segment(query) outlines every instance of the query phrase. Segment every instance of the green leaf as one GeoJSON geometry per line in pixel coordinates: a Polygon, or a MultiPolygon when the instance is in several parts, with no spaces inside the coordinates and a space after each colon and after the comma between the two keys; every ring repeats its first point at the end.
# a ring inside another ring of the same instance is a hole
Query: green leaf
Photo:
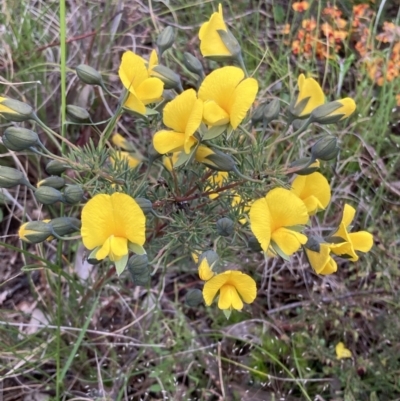
{"type": "Polygon", "coordinates": [[[226,125],[216,126],[214,126],[207,130],[203,135],[203,140],[211,140],[216,138],[222,134],[226,129],[228,127],[227,123],[226,125]]]}

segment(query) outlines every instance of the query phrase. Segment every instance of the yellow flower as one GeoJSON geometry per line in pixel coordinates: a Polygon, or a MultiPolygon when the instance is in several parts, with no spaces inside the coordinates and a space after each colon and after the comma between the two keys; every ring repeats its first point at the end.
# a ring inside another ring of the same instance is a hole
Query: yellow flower
{"type": "Polygon", "coordinates": [[[342,219],[338,229],[332,236],[340,238],[343,240],[343,244],[341,244],[332,248],[332,252],[340,256],[345,257],[352,261],[357,261],[359,258],[355,251],[365,252],[369,252],[373,245],[373,235],[365,231],[361,231],[352,233],[348,233],[348,228],[355,216],[355,209],[351,206],[345,203],[342,219]]]}
{"type": "Polygon", "coordinates": [[[329,124],[337,122],[349,117],[349,116],[353,114],[356,108],[356,102],[351,98],[348,97],[346,98],[330,102],[329,102],[314,109],[311,114],[312,121],[317,122],[321,124],[329,124]]]}
{"type": "Polygon", "coordinates": [[[200,46],[200,50],[203,56],[203,57],[216,56],[228,57],[232,56],[231,52],[228,49],[221,38],[220,34],[217,32],[220,30],[227,32],[227,28],[224,21],[223,16],[222,6],[220,3],[218,7],[218,11],[212,14],[209,21],[204,23],[201,27],[199,32],[200,46]]]}
{"type": "Polygon", "coordinates": [[[331,248],[332,244],[322,243],[318,245],[320,245],[320,251],[316,252],[312,250],[305,247],[305,252],[308,260],[311,266],[317,274],[326,275],[334,273],[337,271],[337,266],[336,261],[330,256],[331,248]]]}
{"type": "Polygon", "coordinates": [[[111,138],[111,142],[116,146],[126,150],[130,149],[129,148],[128,141],[120,134],[119,133],[115,133],[111,138]]]}
{"type": "Polygon", "coordinates": [[[206,281],[210,280],[214,275],[214,273],[211,268],[208,262],[207,257],[204,257],[201,262],[198,268],[198,270],[199,276],[201,280],[206,281]]]}
{"type": "Polygon", "coordinates": [[[264,252],[267,252],[272,246],[272,252],[276,254],[282,251],[284,255],[290,256],[299,249],[301,245],[307,243],[307,237],[295,230],[295,226],[303,225],[307,223],[308,217],[307,209],[303,201],[290,191],[283,188],[275,188],[269,192],[265,197],[257,200],[251,205],[249,214],[251,227],[253,233],[259,242],[264,252]]]}
{"type": "Polygon", "coordinates": [[[175,152],[171,154],[163,157],[163,164],[166,169],[171,172],[172,172],[173,169],[175,164],[177,161],[181,152],[175,152]]]}
{"type": "Polygon", "coordinates": [[[336,356],[338,360],[348,358],[352,358],[352,354],[350,350],[346,348],[343,342],[339,342],[336,346],[335,348],[336,356]]]}
{"type": "MultiPolygon", "coordinates": [[[[229,270],[220,274],[214,275],[206,281],[203,290],[203,297],[207,306],[210,306],[219,291],[218,307],[223,310],[228,310],[232,309],[241,310],[243,307],[243,302],[250,304],[255,300],[257,291],[256,284],[253,278],[239,271],[233,271],[229,270]]],[[[206,275],[202,271],[203,277],[210,277],[206,275]]]]}
{"type": "Polygon", "coordinates": [[[229,123],[235,130],[245,117],[247,113],[254,101],[258,90],[258,82],[253,78],[248,78],[244,79],[244,73],[239,67],[227,66],[215,70],[206,77],[200,86],[198,94],[199,98],[204,101],[204,114],[203,118],[206,124],[212,126],[224,125],[229,123]]]}
{"type": "Polygon", "coordinates": [[[148,70],[150,75],[152,75],[153,67],[154,67],[159,64],[158,56],[156,50],[153,49],[150,55],[148,63],[148,70]]]}
{"type": "Polygon", "coordinates": [[[306,205],[309,215],[314,215],[319,210],[325,209],[329,203],[331,198],[331,192],[329,184],[326,178],[320,172],[315,172],[308,175],[297,176],[293,182],[291,191],[299,197],[306,205]]]}
{"type": "Polygon", "coordinates": [[[110,157],[111,162],[114,166],[116,161],[126,160],[127,161],[130,168],[134,168],[138,166],[141,162],[142,161],[138,158],[133,156],[128,152],[122,151],[116,151],[114,155],[110,157]]]}
{"type": "Polygon", "coordinates": [[[163,130],[156,132],[153,138],[153,143],[154,147],[158,153],[162,154],[184,150],[186,154],[190,154],[190,150],[197,141],[193,136],[196,131],[199,127],[201,123],[203,114],[203,101],[197,98],[196,93],[194,89],[189,89],[180,94],[166,105],[163,111],[163,123],[174,131],[163,130]]]}
{"type": "Polygon", "coordinates": [[[95,250],[93,257],[101,261],[108,256],[111,261],[127,260],[129,249],[133,249],[136,253],[145,253],[142,247],[145,241],[145,216],[142,210],[133,198],[128,195],[121,193],[113,193],[112,195],[102,194],[95,195],[83,208],[82,213],[82,224],[81,233],[84,246],[90,250],[95,250]]]}
{"type": "Polygon", "coordinates": [[[164,83],[159,79],[154,77],[150,77],[145,60],[131,51],[127,51],[123,54],[119,71],[119,76],[124,86],[129,92],[129,96],[126,101],[125,106],[138,113],[144,115],[146,112],[146,105],[157,101],[161,99],[164,83]]]}
{"type": "Polygon", "coordinates": [[[325,101],[325,97],[321,87],[320,86],[317,81],[312,78],[305,78],[304,74],[300,74],[298,81],[298,90],[299,92],[297,98],[294,103],[291,107],[291,112],[295,117],[300,118],[305,118],[309,116],[313,110],[319,106],[323,105],[325,101]]]}
{"type": "MultiPolygon", "coordinates": [[[[207,191],[211,191],[221,187],[225,184],[227,180],[229,175],[228,172],[226,172],[220,171],[216,173],[207,178],[208,183],[203,190],[207,191]]],[[[210,199],[214,199],[218,198],[219,194],[220,193],[214,193],[208,195],[210,199]]]]}

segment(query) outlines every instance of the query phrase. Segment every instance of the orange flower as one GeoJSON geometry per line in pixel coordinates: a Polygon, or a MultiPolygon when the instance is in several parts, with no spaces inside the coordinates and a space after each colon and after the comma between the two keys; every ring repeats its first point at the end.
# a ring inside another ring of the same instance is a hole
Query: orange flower
{"type": "Polygon", "coordinates": [[[309,3],[306,1],[299,1],[301,2],[296,2],[292,4],[293,11],[300,12],[300,13],[306,11],[309,7],[309,3]]]}
{"type": "Polygon", "coordinates": [[[317,26],[316,20],[313,18],[309,19],[304,19],[302,22],[302,26],[306,31],[310,32],[314,30],[317,26]]]}

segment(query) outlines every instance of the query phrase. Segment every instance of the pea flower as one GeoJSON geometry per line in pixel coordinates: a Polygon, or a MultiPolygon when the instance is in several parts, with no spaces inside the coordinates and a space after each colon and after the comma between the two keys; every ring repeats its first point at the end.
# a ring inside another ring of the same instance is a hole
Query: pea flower
{"type": "Polygon", "coordinates": [[[201,123],[203,115],[203,101],[197,98],[196,93],[194,89],[188,89],[169,102],[165,107],[163,113],[163,123],[174,131],[164,130],[156,132],[153,138],[153,143],[154,147],[158,153],[162,154],[184,150],[185,154],[189,154],[191,149],[197,142],[193,135],[199,127],[201,123]]]}
{"type": "Polygon", "coordinates": [[[352,233],[348,233],[349,227],[355,216],[355,209],[351,206],[345,203],[342,219],[338,229],[332,236],[333,238],[337,237],[341,239],[343,243],[336,247],[332,248],[332,252],[337,255],[347,258],[352,261],[357,261],[360,257],[355,253],[358,251],[366,253],[373,247],[373,235],[365,231],[361,231],[352,233]]]}
{"type": "Polygon", "coordinates": [[[322,124],[329,124],[337,122],[347,118],[355,112],[356,106],[355,101],[351,98],[347,97],[336,101],[329,102],[314,109],[311,113],[311,121],[316,122],[322,124]]]}
{"type": "Polygon", "coordinates": [[[309,215],[314,215],[319,210],[325,209],[329,203],[331,198],[331,192],[329,184],[326,178],[320,172],[315,172],[308,175],[298,175],[293,182],[291,192],[298,196],[305,204],[309,215]]]}
{"type": "Polygon", "coordinates": [[[256,284],[253,278],[239,271],[235,271],[229,270],[219,274],[214,274],[208,264],[208,263],[205,257],[199,267],[199,275],[201,279],[206,280],[203,290],[203,297],[206,305],[210,306],[219,291],[218,307],[222,310],[229,310],[233,309],[240,310],[243,308],[243,302],[249,304],[255,300],[257,291],[256,284]]]}
{"type": "Polygon", "coordinates": [[[321,87],[317,81],[312,78],[305,78],[304,74],[300,74],[298,78],[298,90],[299,92],[297,97],[290,106],[290,111],[295,117],[300,118],[305,118],[309,116],[313,110],[319,106],[323,105],[325,101],[325,97],[321,87]]]}
{"type": "Polygon", "coordinates": [[[307,237],[297,231],[299,225],[303,225],[307,223],[308,219],[307,209],[303,201],[289,190],[282,188],[276,188],[268,192],[265,197],[257,200],[251,205],[249,214],[251,229],[260,244],[263,251],[268,252],[273,255],[290,256],[299,249],[301,245],[307,243],[307,237]]]}
{"type": "Polygon", "coordinates": [[[319,244],[320,250],[317,252],[306,247],[304,248],[308,260],[311,266],[317,274],[325,275],[334,274],[337,270],[337,264],[335,260],[330,255],[332,248],[331,244],[323,243],[319,244]]]}
{"type": "Polygon", "coordinates": [[[127,51],[123,54],[119,71],[119,76],[123,85],[129,92],[129,96],[125,103],[125,106],[133,111],[143,115],[146,113],[146,105],[157,101],[161,99],[164,83],[158,78],[150,77],[149,72],[144,59],[131,51],[127,51]]]}
{"type": "Polygon", "coordinates": [[[102,260],[108,257],[115,262],[118,274],[122,272],[125,267],[128,260],[128,255],[129,249],[139,254],[144,254],[145,252],[142,246],[145,241],[145,216],[142,210],[134,199],[127,194],[115,192],[111,195],[105,194],[98,194],[88,201],[82,211],[82,222],[81,233],[84,246],[88,249],[92,250],[91,257],[98,260],[102,260]]]}
{"type": "Polygon", "coordinates": [[[336,346],[335,348],[336,356],[338,360],[348,358],[352,358],[352,354],[350,350],[346,348],[344,343],[343,342],[339,342],[336,346]]]}
{"type": "Polygon", "coordinates": [[[245,117],[255,99],[258,89],[258,84],[255,78],[245,78],[243,70],[237,67],[227,66],[215,70],[206,77],[199,88],[198,97],[204,101],[204,114],[203,118],[205,123],[210,126],[217,126],[230,124],[235,130],[245,117]]]}
{"type": "Polygon", "coordinates": [[[128,165],[130,168],[134,168],[138,166],[141,162],[141,159],[132,155],[131,153],[123,151],[116,151],[110,158],[112,165],[114,165],[118,161],[126,160],[128,165]]]}
{"type": "Polygon", "coordinates": [[[223,18],[222,4],[218,4],[218,12],[213,13],[210,18],[209,21],[204,23],[199,30],[200,48],[203,57],[211,57],[215,56],[222,57],[231,57],[232,55],[230,51],[225,44],[220,35],[218,31],[223,31],[227,32],[227,28],[223,18]]]}

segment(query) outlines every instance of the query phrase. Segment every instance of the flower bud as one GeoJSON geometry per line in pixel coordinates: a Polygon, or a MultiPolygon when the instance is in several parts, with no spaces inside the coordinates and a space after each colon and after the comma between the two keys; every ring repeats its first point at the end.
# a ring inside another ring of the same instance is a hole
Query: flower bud
{"type": "Polygon", "coordinates": [[[40,181],[36,184],[37,188],[41,187],[42,186],[46,186],[51,187],[57,189],[61,189],[65,184],[65,179],[61,177],[57,176],[50,176],[40,181]]]}
{"type": "Polygon", "coordinates": [[[17,122],[21,122],[29,120],[34,118],[34,112],[31,106],[25,103],[12,99],[0,97],[0,114],[6,119],[10,121],[17,122]]]}
{"type": "Polygon", "coordinates": [[[8,167],[2,166],[0,166],[0,188],[11,188],[18,185],[26,185],[27,182],[25,177],[22,172],[16,169],[8,167]]]}
{"type": "Polygon", "coordinates": [[[218,234],[222,236],[227,237],[233,234],[234,230],[234,223],[230,218],[224,217],[220,219],[219,219],[216,224],[216,230],[218,234]]]}
{"type": "MultiPolygon", "coordinates": [[[[240,45],[237,40],[229,30],[218,29],[217,31],[222,41],[228,50],[231,54],[231,57],[238,58],[241,54],[241,49],[240,45]]],[[[207,57],[211,59],[213,58],[211,57],[207,57]]]]}
{"type": "Polygon", "coordinates": [[[215,270],[213,269],[213,265],[217,262],[219,258],[218,254],[214,251],[213,250],[209,250],[200,254],[198,261],[200,266],[203,259],[206,258],[209,266],[214,272],[215,274],[215,270]]]}
{"type": "Polygon", "coordinates": [[[248,247],[254,252],[259,252],[263,251],[259,242],[255,236],[250,236],[248,240],[248,247]]]}
{"type": "Polygon", "coordinates": [[[64,172],[69,166],[66,164],[60,161],[56,160],[52,160],[46,165],[45,169],[48,174],[53,175],[58,175],[64,172]]]}
{"type": "Polygon", "coordinates": [[[186,294],[185,298],[185,302],[187,306],[192,307],[196,307],[203,303],[203,295],[201,290],[197,289],[190,289],[186,294]]]}
{"type": "Polygon", "coordinates": [[[236,166],[234,159],[230,156],[218,150],[212,149],[205,146],[200,146],[196,152],[195,155],[196,160],[212,169],[219,171],[225,171],[227,172],[235,170],[236,166]]]}
{"type": "Polygon", "coordinates": [[[263,121],[266,104],[265,103],[257,106],[254,112],[251,117],[251,121],[253,126],[262,121],[263,121]]]}
{"type": "Polygon", "coordinates": [[[2,138],[4,146],[8,149],[14,151],[21,151],[26,150],[33,146],[39,145],[40,141],[38,135],[34,132],[28,129],[23,128],[19,127],[8,127],[5,131],[2,138]]]}
{"type": "Polygon", "coordinates": [[[81,222],[79,219],[72,217],[58,217],[60,218],[55,218],[53,219],[48,223],[56,234],[60,236],[68,235],[80,230],[81,226],[81,222]]]}
{"type": "Polygon", "coordinates": [[[174,72],[169,68],[163,65],[157,65],[152,68],[151,76],[159,78],[163,83],[164,81],[164,88],[167,89],[177,89],[181,90],[182,88],[181,80],[179,75],[174,72]]]}
{"type": "Polygon", "coordinates": [[[324,242],[324,240],[315,236],[310,236],[309,238],[308,236],[307,242],[304,246],[305,248],[310,250],[314,252],[320,252],[320,246],[321,242],[324,242]]]}
{"type": "Polygon", "coordinates": [[[318,160],[312,161],[314,160],[310,157],[305,157],[297,160],[291,163],[290,168],[291,168],[291,172],[300,175],[307,175],[311,174],[315,172],[319,169],[319,164],[320,164],[318,160]]]}
{"type": "Polygon", "coordinates": [[[72,121],[72,122],[81,123],[86,122],[90,120],[90,116],[86,109],[83,108],[78,106],[72,105],[66,105],[66,110],[72,121]]]}
{"type": "Polygon", "coordinates": [[[64,199],[62,193],[56,189],[51,187],[46,186],[42,186],[36,190],[35,193],[35,197],[37,201],[45,205],[50,205],[55,203],[59,201],[64,201],[64,199]]]}
{"type": "Polygon", "coordinates": [[[64,191],[64,198],[66,203],[71,204],[75,204],[81,202],[84,196],[84,192],[81,186],[77,185],[67,185],[64,191]]]}
{"type": "Polygon", "coordinates": [[[171,26],[167,26],[158,36],[156,42],[159,52],[160,57],[161,57],[163,53],[173,45],[174,41],[174,36],[175,36],[173,27],[171,26]]]}
{"type": "Polygon", "coordinates": [[[103,84],[102,76],[101,75],[98,71],[91,67],[87,65],[83,64],[80,65],[76,67],[76,72],[80,80],[85,83],[89,85],[97,85],[102,86],[103,84]]]}
{"type": "Polygon", "coordinates": [[[152,202],[149,200],[145,198],[133,198],[142,210],[145,215],[146,215],[153,212],[152,202]]]}
{"type": "Polygon", "coordinates": [[[313,160],[320,159],[318,160],[328,161],[336,158],[340,150],[338,146],[336,137],[332,136],[325,136],[319,140],[312,146],[311,151],[311,156],[313,160]]]}
{"type": "Polygon", "coordinates": [[[191,72],[195,74],[200,76],[204,76],[204,72],[203,67],[200,61],[194,56],[190,53],[186,52],[184,54],[183,62],[186,68],[191,72]]]}
{"type": "Polygon", "coordinates": [[[43,221],[38,221],[34,222],[28,222],[23,224],[20,228],[18,232],[19,238],[24,241],[30,243],[34,243],[34,244],[42,242],[46,240],[52,233],[52,227],[47,223],[43,221]]]}
{"type": "Polygon", "coordinates": [[[278,99],[274,99],[266,105],[264,111],[264,120],[267,124],[276,119],[279,117],[280,109],[280,100],[278,99]]]}
{"type": "Polygon", "coordinates": [[[128,270],[135,285],[143,286],[147,286],[149,283],[151,274],[148,264],[148,258],[146,254],[142,255],[133,255],[128,261],[128,270]]]}
{"type": "Polygon", "coordinates": [[[328,124],[335,123],[349,117],[355,111],[356,107],[355,100],[349,98],[342,99],[324,104],[318,107],[313,110],[310,117],[312,122],[316,122],[322,124],[328,124]]]}

